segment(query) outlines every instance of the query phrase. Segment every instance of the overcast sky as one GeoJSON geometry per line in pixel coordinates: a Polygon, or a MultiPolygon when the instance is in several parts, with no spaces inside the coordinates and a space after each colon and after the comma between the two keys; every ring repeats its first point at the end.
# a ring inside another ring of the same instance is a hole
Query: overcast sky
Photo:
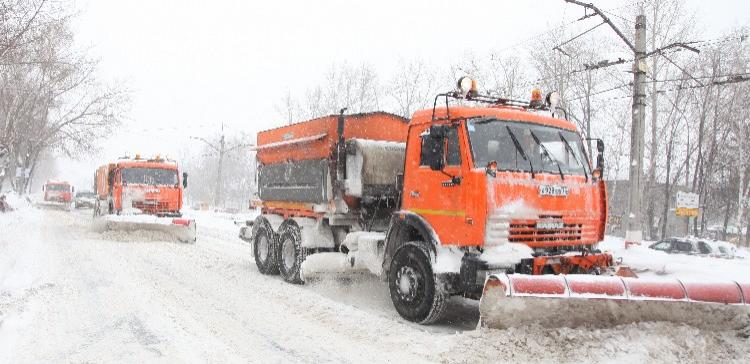
{"type": "MultiPolygon", "coordinates": [[[[274,109],[288,89],[295,95],[318,84],[333,63],[369,64],[382,76],[388,76],[399,61],[419,58],[439,68],[445,68],[468,52],[478,55],[488,55],[494,50],[515,51],[514,44],[583,15],[583,10],[562,0],[510,1],[413,1],[409,0],[351,1],[302,1],[280,0],[259,2],[224,0],[199,1],[155,0],[75,0],[72,4],[80,13],[76,22],[76,42],[101,61],[100,78],[125,82],[132,91],[132,109],[120,132],[104,142],[102,153],[76,161],[60,160],[60,176],[86,188],[95,167],[114,157],[139,152],[145,155],[158,154],[176,157],[185,148],[201,146],[189,136],[211,136],[224,123],[228,132],[254,133],[265,128],[281,125],[283,120],[274,109]]],[[[701,39],[711,39],[734,26],[750,24],[750,0],[687,0],[687,7],[698,15],[701,39]]],[[[623,1],[600,0],[593,2],[601,8],[624,13],[623,1]]]]}

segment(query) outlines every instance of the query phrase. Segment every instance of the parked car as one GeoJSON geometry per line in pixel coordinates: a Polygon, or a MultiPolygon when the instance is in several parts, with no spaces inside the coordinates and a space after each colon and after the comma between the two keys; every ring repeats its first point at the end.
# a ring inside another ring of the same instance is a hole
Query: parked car
{"type": "Polygon", "coordinates": [[[94,193],[90,191],[77,191],[75,197],[75,209],[84,208],[94,208],[95,203],[96,201],[96,197],[94,193]]]}
{"type": "Polygon", "coordinates": [[[729,259],[734,259],[737,249],[735,245],[731,243],[725,241],[717,240],[706,240],[706,243],[710,245],[713,251],[712,256],[729,259]]]}
{"type": "Polygon", "coordinates": [[[672,254],[703,255],[707,256],[713,253],[712,247],[704,241],[684,238],[679,238],[673,237],[671,238],[663,239],[649,246],[649,248],[660,251],[663,251],[672,254]]]}

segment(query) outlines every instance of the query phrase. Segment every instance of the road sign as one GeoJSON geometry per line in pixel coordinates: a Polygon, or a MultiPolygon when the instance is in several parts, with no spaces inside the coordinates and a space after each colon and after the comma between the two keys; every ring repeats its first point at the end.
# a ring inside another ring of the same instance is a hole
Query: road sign
{"type": "Polygon", "coordinates": [[[693,217],[698,216],[699,208],[699,195],[695,193],[687,192],[678,192],[676,198],[676,205],[675,214],[678,216],[682,216],[693,217]]]}

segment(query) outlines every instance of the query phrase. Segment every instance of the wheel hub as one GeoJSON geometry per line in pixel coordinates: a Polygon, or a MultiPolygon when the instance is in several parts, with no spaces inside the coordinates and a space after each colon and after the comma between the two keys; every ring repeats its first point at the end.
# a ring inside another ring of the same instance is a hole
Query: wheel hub
{"type": "Polygon", "coordinates": [[[294,243],[291,239],[287,239],[283,242],[282,249],[282,256],[284,264],[287,269],[291,269],[295,262],[295,250],[294,243]]]}
{"type": "Polygon", "coordinates": [[[417,294],[419,287],[419,273],[409,266],[402,266],[397,273],[396,284],[400,298],[405,301],[413,301],[417,294]]]}
{"type": "Polygon", "coordinates": [[[260,261],[264,263],[267,259],[268,254],[269,250],[269,243],[267,238],[264,234],[264,236],[261,236],[257,245],[258,253],[258,257],[260,261]]]}

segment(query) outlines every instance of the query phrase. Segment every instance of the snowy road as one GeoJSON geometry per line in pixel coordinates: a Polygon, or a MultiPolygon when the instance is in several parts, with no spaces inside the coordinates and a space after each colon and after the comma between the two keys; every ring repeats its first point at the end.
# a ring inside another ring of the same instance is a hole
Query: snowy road
{"type": "Polygon", "coordinates": [[[691,327],[660,323],[645,323],[605,329],[545,329],[534,327],[505,330],[474,329],[478,315],[475,304],[456,299],[451,306],[453,319],[438,326],[425,327],[403,322],[390,304],[386,286],[371,278],[360,282],[323,282],[310,286],[296,286],[259,274],[250,260],[250,247],[236,238],[232,222],[208,217],[198,219],[199,235],[196,245],[154,241],[148,236],[125,236],[102,234],[93,230],[88,213],[27,209],[0,216],[0,362],[307,362],[316,363],[337,362],[440,362],[579,361],[601,362],[664,361],[747,361],[750,356],[750,341],[732,331],[718,332],[702,331],[691,327]]]}

